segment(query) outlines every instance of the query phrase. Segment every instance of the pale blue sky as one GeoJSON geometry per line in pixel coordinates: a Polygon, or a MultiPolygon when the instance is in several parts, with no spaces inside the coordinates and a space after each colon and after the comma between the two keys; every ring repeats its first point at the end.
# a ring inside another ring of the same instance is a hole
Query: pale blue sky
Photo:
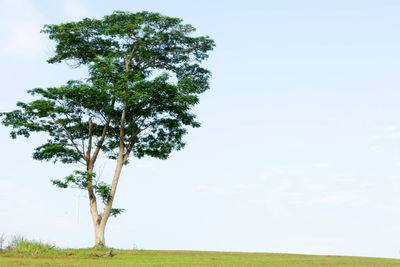
{"type": "MultiPolygon", "coordinates": [[[[72,70],[64,64],[50,65],[46,63],[54,47],[40,31],[43,24],[59,23],[89,17],[100,17],[116,10],[138,11],[147,10],[181,18],[198,28],[198,35],[209,35],[216,41],[217,47],[205,65],[212,71],[211,90],[204,94],[196,111],[203,127],[188,132],[186,149],[175,153],[166,161],[148,159],[133,161],[123,171],[114,206],[126,208],[126,212],[117,219],[110,219],[106,232],[107,245],[121,248],[213,250],[356,255],[400,258],[400,79],[400,2],[386,0],[284,1],[156,1],[0,0],[0,69],[2,80],[0,111],[11,110],[18,100],[29,101],[26,89],[59,85],[68,80],[85,77],[84,70],[72,70]]],[[[49,179],[65,177],[74,167],[37,162],[31,159],[33,148],[41,143],[43,137],[9,140],[8,128],[0,127],[1,148],[0,204],[0,231],[7,235],[17,234],[54,243],[62,247],[85,247],[94,244],[86,194],[78,191],[63,191],[52,186],[49,179]]],[[[107,181],[114,167],[112,162],[102,162],[97,170],[107,181]]]]}

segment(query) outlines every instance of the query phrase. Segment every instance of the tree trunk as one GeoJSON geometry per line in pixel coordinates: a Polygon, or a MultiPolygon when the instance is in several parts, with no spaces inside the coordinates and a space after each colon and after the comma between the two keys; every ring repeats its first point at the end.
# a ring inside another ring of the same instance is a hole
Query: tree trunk
{"type": "Polygon", "coordinates": [[[105,223],[104,225],[95,223],[97,224],[94,225],[95,241],[95,247],[105,247],[105,240],[104,236],[105,228],[105,223]]]}
{"type": "MultiPolygon", "coordinates": [[[[101,225],[101,221],[102,217],[98,214],[97,204],[97,200],[94,192],[92,187],[93,183],[92,179],[88,176],[88,191],[90,208],[90,212],[92,216],[93,226],[94,224],[95,243],[95,247],[105,247],[105,241],[104,237],[105,225],[101,225]]],[[[89,175],[93,173],[93,167],[94,166],[90,165],[87,168],[88,175],[89,175]]]]}
{"type": "MultiPolygon", "coordinates": [[[[112,206],[116,191],[119,179],[122,169],[124,161],[124,135],[125,137],[124,129],[125,125],[126,105],[126,100],[125,98],[124,108],[122,112],[121,118],[120,135],[120,143],[117,162],[115,171],[110,190],[110,198],[106,204],[104,210],[102,214],[98,214],[97,209],[97,205],[95,196],[93,191],[90,187],[92,182],[90,178],[89,189],[89,198],[92,194],[94,201],[90,201],[91,210],[95,231],[95,247],[105,247],[105,243],[104,234],[106,224],[111,213],[112,206]],[[95,214],[97,214],[97,219],[95,215],[95,214]]],[[[90,164],[88,167],[88,171],[92,172],[93,168],[90,164]]],[[[129,153],[126,154],[129,156],[129,153]]]]}
{"type": "Polygon", "coordinates": [[[111,186],[110,195],[110,199],[104,208],[104,212],[101,214],[97,214],[97,208],[96,199],[94,194],[92,200],[95,200],[90,202],[92,217],[94,226],[95,240],[95,247],[105,247],[105,241],[104,234],[106,225],[111,212],[112,205],[114,198],[119,178],[122,170],[123,164],[122,153],[119,157],[115,171],[115,172],[111,186]]]}

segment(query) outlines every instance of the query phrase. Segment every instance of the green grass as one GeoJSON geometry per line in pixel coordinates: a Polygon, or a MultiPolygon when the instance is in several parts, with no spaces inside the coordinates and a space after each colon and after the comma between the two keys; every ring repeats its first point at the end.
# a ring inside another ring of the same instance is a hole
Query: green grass
{"type": "Polygon", "coordinates": [[[261,253],[208,252],[196,251],[162,251],[140,250],[113,250],[115,257],[100,257],[110,250],[106,248],[90,249],[59,249],[54,246],[40,242],[26,240],[22,239],[15,243],[7,249],[0,251],[0,266],[4,266],[11,267],[16,266],[35,267],[50,266],[87,267],[91,266],[100,267],[160,266],[233,266],[299,267],[312,266],[312,267],[345,266],[347,267],[352,266],[381,266],[383,267],[400,266],[400,260],[379,258],[348,257],[340,256],[320,256],[287,254],[261,253]]]}
{"type": "Polygon", "coordinates": [[[10,244],[8,249],[3,254],[11,255],[16,256],[44,256],[53,254],[59,251],[54,245],[52,245],[38,241],[33,241],[20,237],[14,237],[10,244]]]}

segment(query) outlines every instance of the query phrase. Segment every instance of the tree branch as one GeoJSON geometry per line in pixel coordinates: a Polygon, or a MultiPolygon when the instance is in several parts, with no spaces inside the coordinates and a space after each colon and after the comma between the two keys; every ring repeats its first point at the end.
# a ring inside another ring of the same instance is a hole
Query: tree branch
{"type": "Polygon", "coordinates": [[[86,158],[84,154],[80,151],[78,147],[74,141],[72,136],[70,132],[66,129],[64,125],[63,125],[53,117],[51,115],[52,120],[58,125],[63,128],[63,129],[66,133],[68,138],[69,139],[76,150],[81,156],[85,161],[86,159],[86,158]]]}
{"type": "MultiPolygon", "coordinates": [[[[111,111],[110,111],[107,118],[106,122],[103,129],[101,137],[95,150],[93,155],[90,160],[90,165],[93,165],[96,160],[104,141],[107,133],[112,116],[111,111]]],[[[115,103],[115,97],[114,97],[111,104],[111,109],[113,110],[115,103]]]]}
{"type": "MultiPolygon", "coordinates": [[[[145,65],[141,68],[138,70],[142,70],[147,68],[151,66],[152,64],[153,63],[161,57],[167,54],[167,53],[174,52],[189,52],[200,46],[197,45],[187,49],[180,50],[176,50],[170,49],[172,50],[167,50],[162,53],[155,58],[150,61],[145,65]]],[[[143,62],[146,60],[141,61],[143,62]]]]}
{"type": "Polygon", "coordinates": [[[132,136],[129,144],[126,150],[126,152],[123,158],[123,162],[125,163],[129,157],[130,154],[132,150],[135,143],[135,139],[138,134],[140,133],[140,129],[138,128],[136,129],[132,132],[132,136]]]}
{"type": "Polygon", "coordinates": [[[93,53],[96,58],[98,58],[98,55],[96,51],[92,45],[89,40],[89,35],[87,31],[86,32],[85,34],[84,34],[86,38],[86,40],[93,53]]]}
{"type": "Polygon", "coordinates": [[[86,154],[87,160],[89,163],[90,161],[91,152],[92,144],[93,128],[93,123],[91,118],[89,118],[88,125],[89,123],[88,128],[89,126],[88,131],[89,131],[88,136],[88,149],[86,154]]]}
{"type": "Polygon", "coordinates": [[[140,42],[135,42],[135,44],[132,50],[128,59],[129,59],[129,61],[130,63],[132,59],[134,55],[134,54],[136,51],[138,47],[139,43],[140,42]]]}

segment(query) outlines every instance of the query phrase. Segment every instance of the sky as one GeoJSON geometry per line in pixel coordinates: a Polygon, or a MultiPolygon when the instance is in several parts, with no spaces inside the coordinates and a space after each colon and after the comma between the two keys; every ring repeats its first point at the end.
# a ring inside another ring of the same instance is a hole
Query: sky
{"type": "MultiPolygon", "coordinates": [[[[213,72],[210,90],[203,94],[195,112],[203,127],[188,131],[185,150],[172,153],[168,161],[149,158],[134,160],[123,169],[114,206],[126,211],[116,219],[110,218],[106,230],[106,244],[112,247],[121,248],[268,252],[341,255],[400,258],[400,76],[400,2],[395,0],[277,1],[190,1],[66,0],[0,0],[0,61],[1,85],[0,112],[14,110],[16,101],[32,101],[26,91],[33,88],[59,86],[68,80],[85,78],[85,69],[72,69],[65,64],[49,64],[45,61],[53,54],[54,44],[40,31],[44,24],[56,24],[91,17],[100,18],[116,10],[136,12],[146,10],[180,18],[197,28],[196,35],[209,35],[217,44],[204,66],[213,72]]],[[[51,185],[50,179],[66,177],[76,167],[32,160],[32,151],[46,139],[40,135],[12,140],[9,136],[10,129],[0,126],[1,151],[0,156],[0,232],[7,236],[18,235],[55,244],[60,247],[88,247],[93,245],[93,229],[86,192],[59,189],[51,185]]],[[[108,182],[111,178],[114,163],[102,160],[95,171],[108,182]]]]}

